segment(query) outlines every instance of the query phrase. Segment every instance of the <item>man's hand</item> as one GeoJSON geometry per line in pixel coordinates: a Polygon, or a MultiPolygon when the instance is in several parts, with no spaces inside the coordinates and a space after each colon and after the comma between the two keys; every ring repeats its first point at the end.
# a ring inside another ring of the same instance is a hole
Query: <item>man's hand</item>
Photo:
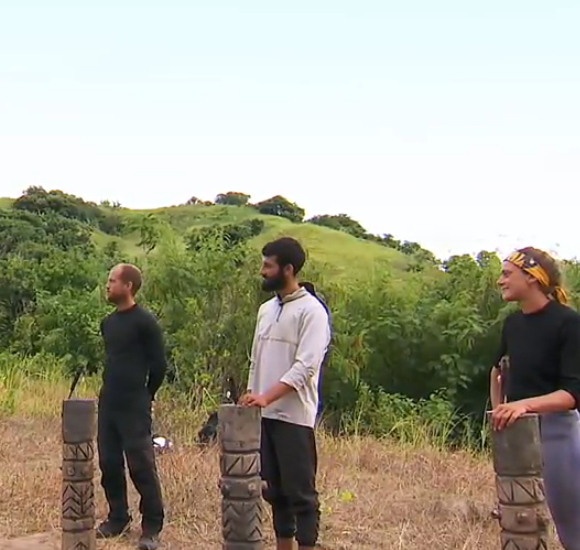
{"type": "Polygon", "coordinates": [[[258,406],[262,408],[267,406],[277,401],[284,396],[296,390],[293,387],[283,382],[278,382],[262,394],[255,394],[250,390],[238,400],[240,405],[247,405],[258,406]]]}
{"type": "Polygon", "coordinates": [[[245,406],[257,406],[261,408],[267,407],[269,403],[265,395],[261,394],[247,393],[241,397],[238,404],[245,406]]]}
{"type": "Polygon", "coordinates": [[[498,431],[503,429],[511,425],[519,418],[525,414],[531,412],[529,402],[526,400],[521,400],[513,402],[501,404],[492,410],[491,421],[493,430],[498,431]]]}
{"type": "Polygon", "coordinates": [[[251,392],[248,392],[244,394],[238,399],[237,405],[246,405],[248,400],[248,398],[251,394],[251,392]]]}

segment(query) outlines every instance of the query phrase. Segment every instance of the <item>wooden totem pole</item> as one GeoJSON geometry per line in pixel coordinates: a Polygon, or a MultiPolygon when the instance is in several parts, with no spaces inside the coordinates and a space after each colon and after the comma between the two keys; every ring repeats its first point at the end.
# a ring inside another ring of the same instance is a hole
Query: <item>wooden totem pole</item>
{"type": "Polygon", "coordinates": [[[510,426],[499,431],[492,431],[491,438],[494,468],[496,476],[496,487],[499,504],[494,514],[499,523],[501,530],[500,537],[502,550],[548,550],[549,516],[545,500],[542,476],[542,459],[538,416],[534,414],[526,414],[510,426]]]}
{"type": "Polygon", "coordinates": [[[220,470],[221,474],[220,487],[222,495],[222,529],[224,550],[263,550],[263,519],[262,486],[260,472],[261,410],[257,407],[246,407],[230,404],[221,405],[218,413],[220,454],[220,470]]]}
{"type": "Polygon", "coordinates": [[[62,550],[96,550],[94,487],[94,440],[96,429],[96,399],[68,399],[63,402],[62,415],[63,458],[62,465],[62,550]]]}

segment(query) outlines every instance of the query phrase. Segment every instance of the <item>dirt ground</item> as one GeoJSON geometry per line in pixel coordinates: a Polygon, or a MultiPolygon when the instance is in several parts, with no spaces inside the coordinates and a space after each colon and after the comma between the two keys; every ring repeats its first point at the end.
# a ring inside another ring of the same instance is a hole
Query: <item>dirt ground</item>
{"type": "MultiPolygon", "coordinates": [[[[497,550],[499,546],[498,525],[489,517],[494,501],[494,480],[491,465],[463,453],[451,454],[425,449],[404,449],[372,440],[336,439],[319,436],[320,456],[319,485],[323,513],[320,546],[327,550],[375,550],[380,549],[431,550],[497,550]]],[[[61,470],[60,426],[57,418],[43,420],[8,417],[0,419],[0,537],[11,540],[10,546],[0,541],[0,550],[50,550],[49,539],[57,542],[54,550],[59,548],[61,470]],[[32,539],[16,547],[15,537],[38,535],[32,539]]],[[[220,475],[216,450],[201,450],[193,445],[181,446],[177,440],[175,450],[158,458],[167,509],[167,525],[163,535],[163,546],[166,550],[221,549],[218,479],[220,475]]],[[[134,548],[138,534],[139,520],[136,494],[129,482],[135,527],[127,540],[99,544],[99,550],[118,550],[134,548]]],[[[105,515],[106,510],[97,472],[95,480],[98,498],[97,513],[99,519],[105,515]]],[[[270,520],[268,516],[266,548],[274,548],[270,520]]],[[[560,548],[554,543],[550,548],[560,548]]]]}

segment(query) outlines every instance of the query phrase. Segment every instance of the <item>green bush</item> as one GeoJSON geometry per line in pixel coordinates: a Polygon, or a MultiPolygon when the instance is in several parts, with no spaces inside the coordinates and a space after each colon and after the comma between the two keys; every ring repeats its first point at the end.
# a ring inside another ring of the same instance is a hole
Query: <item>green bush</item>
{"type": "MultiPolygon", "coordinates": [[[[0,344],[5,353],[0,359],[0,375],[6,377],[15,363],[23,364],[32,377],[43,371],[67,376],[81,365],[89,365],[91,372],[98,373],[104,360],[98,322],[110,309],[102,296],[108,270],[118,261],[136,261],[144,271],[145,282],[140,299],[158,315],[165,332],[171,367],[168,391],[184,397],[191,407],[218,403],[226,377],[233,377],[242,390],[245,386],[254,324],[259,305],[269,297],[260,290],[260,254],[251,239],[263,231],[263,220],[256,218],[240,223],[201,229],[183,236],[152,215],[133,218],[143,251],[137,259],[129,257],[113,242],[97,248],[91,240],[90,223],[77,220],[82,205],[61,196],[67,216],[54,212],[36,211],[24,200],[16,211],[0,211],[0,226],[8,232],[0,247],[0,344]]],[[[324,265],[308,262],[302,278],[312,281],[331,309],[334,335],[328,364],[322,374],[323,419],[335,430],[345,432],[361,431],[392,436],[411,442],[425,432],[434,440],[448,443],[481,436],[481,420],[487,405],[489,368],[497,346],[501,322],[510,309],[501,299],[495,284],[502,264],[494,253],[482,252],[476,257],[454,256],[435,269],[403,274],[385,271],[367,276],[366,282],[326,278],[324,265]]],[[[580,291],[580,269],[576,262],[566,262],[566,273],[575,305],[580,291]]],[[[98,218],[92,206],[87,211],[98,218]]]]}

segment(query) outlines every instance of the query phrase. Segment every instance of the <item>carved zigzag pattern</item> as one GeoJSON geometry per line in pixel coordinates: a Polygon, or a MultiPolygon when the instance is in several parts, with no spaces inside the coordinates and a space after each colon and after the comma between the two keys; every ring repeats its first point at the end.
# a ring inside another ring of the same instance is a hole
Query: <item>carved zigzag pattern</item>
{"type": "Polygon", "coordinates": [[[258,453],[252,454],[224,454],[221,458],[221,472],[223,476],[240,477],[246,477],[256,475],[259,473],[260,465],[260,458],[258,453]]]}
{"type": "Polygon", "coordinates": [[[90,517],[94,514],[95,507],[94,500],[94,488],[91,482],[66,484],[63,490],[62,501],[62,516],[66,519],[75,520],[90,517]]]}
{"type": "Polygon", "coordinates": [[[502,546],[502,550],[548,550],[547,543],[544,539],[537,540],[531,539],[528,537],[520,540],[514,539],[508,539],[504,541],[502,546]]]}
{"type": "Polygon", "coordinates": [[[260,500],[255,500],[251,501],[223,501],[222,506],[222,530],[223,536],[226,541],[236,541],[251,542],[263,540],[262,512],[262,508],[260,500]]]}
{"type": "Polygon", "coordinates": [[[93,460],[95,455],[94,444],[92,441],[84,443],[76,444],[71,444],[63,443],[63,459],[66,460],[89,461],[93,460]]]}

